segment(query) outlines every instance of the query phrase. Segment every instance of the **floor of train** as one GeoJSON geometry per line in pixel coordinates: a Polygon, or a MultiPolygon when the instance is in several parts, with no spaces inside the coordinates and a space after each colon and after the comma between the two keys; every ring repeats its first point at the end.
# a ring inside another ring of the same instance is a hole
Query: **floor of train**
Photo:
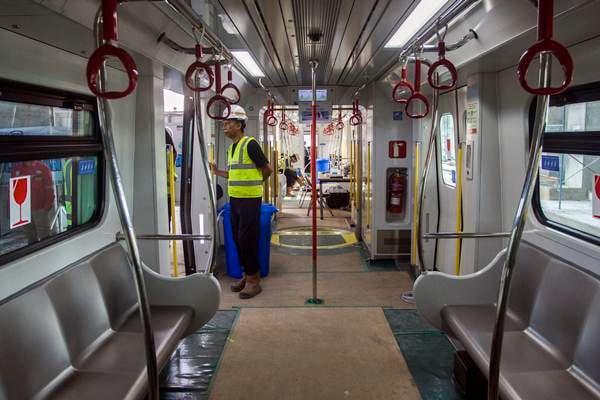
{"type": "Polygon", "coordinates": [[[312,261],[305,235],[293,231],[310,225],[311,219],[306,217],[306,208],[298,209],[296,200],[286,200],[275,224],[278,245],[271,245],[270,274],[260,282],[264,292],[251,300],[242,300],[228,289],[233,279],[226,275],[224,265],[217,269],[223,292],[220,310],[208,324],[182,341],[161,374],[161,399],[170,400],[240,399],[362,399],[461,399],[452,382],[453,348],[446,336],[421,320],[412,306],[402,301],[400,293],[411,288],[412,282],[406,268],[390,259],[371,263],[359,243],[348,243],[333,236],[349,228],[347,211],[334,210],[335,218],[328,214],[319,224],[325,237],[319,239],[318,296],[324,303],[320,305],[307,305],[306,300],[312,296],[312,261]]]}

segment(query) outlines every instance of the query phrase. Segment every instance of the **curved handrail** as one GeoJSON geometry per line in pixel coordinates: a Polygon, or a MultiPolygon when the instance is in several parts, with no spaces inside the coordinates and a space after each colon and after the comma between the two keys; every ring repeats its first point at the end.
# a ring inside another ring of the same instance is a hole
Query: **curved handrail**
{"type": "Polygon", "coordinates": [[[202,45],[198,42],[195,46],[196,61],[189,66],[186,72],[185,77],[185,82],[188,87],[191,90],[195,92],[200,92],[210,90],[213,85],[214,81],[213,73],[209,65],[201,61],[203,54],[202,45]],[[195,78],[198,77],[201,72],[204,72],[207,77],[209,82],[206,86],[202,86],[198,85],[199,81],[200,80],[195,78]]]}
{"type": "Polygon", "coordinates": [[[505,320],[512,277],[515,267],[517,254],[527,218],[527,211],[535,191],[542,152],[542,142],[550,95],[565,90],[572,78],[572,68],[565,64],[566,59],[572,63],[571,55],[563,52],[560,59],[555,51],[556,46],[546,46],[552,35],[553,23],[553,0],[539,0],[538,11],[538,42],[528,50],[525,54],[540,54],[540,62],[539,85],[538,89],[531,89],[524,81],[524,74],[529,66],[528,62],[519,65],[519,79],[525,90],[538,95],[532,137],[530,144],[529,158],[524,182],[520,198],[515,215],[508,245],[507,254],[501,275],[491,349],[489,370],[488,391],[488,400],[495,400],[499,399],[499,387],[501,360],[505,320]],[[566,79],[560,87],[551,88],[551,57],[554,53],[565,70],[566,79]]]}
{"type": "MultiPolygon", "coordinates": [[[[139,304],[139,311],[144,340],[144,344],[150,400],[158,400],[159,395],[158,367],[154,335],[151,320],[150,307],[144,277],[144,271],[132,219],[127,204],[126,196],[117,156],[113,135],[112,122],[112,111],[108,97],[97,94],[97,99],[100,129],[103,146],[104,156],[108,163],[109,173],[121,226],[125,235],[132,268],[132,273],[139,304]]],[[[104,1],[96,16],[94,24],[94,37],[98,46],[104,41],[100,36],[101,31],[106,33],[114,29],[112,34],[116,36],[116,24],[109,24],[108,29],[103,30],[103,21],[116,20],[117,0],[104,1]],[[113,16],[106,19],[106,4],[113,16]]],[[[104,60],[98,65],[98,74],[96,78],[98,93],[107,94],[103,90],[106,84],[107,74],[104,60]]]]}
{"type": "Polygon", "coordinates": [[[241,94],[239,89],[233,82],[233,74],[230,66],[227,74],[228,76],[228,83],[224,85],[221,89],[220,94],[228,99],[230,104],[238,104],[241,98],[241,94]],[[233,98],[229,96],[225,96],[225,92],[226,90],[230,90],[234,92],[235,92],[235,97],[233,98]]]}
{"type": "Polygon", "coordinates": [[[86,70],[86,77],[89,89],[97,96],[106,99],[117,99],[125,97],[134,91],[137,85],[138,71],[134,60],[126,51],[121,48],[117,47],[118,41],[117,14],[118,0],[103,0],[98,18],[102,17],[103,33],[103,39],[98,38],[97,45],[98,46],[89,58],[86,70]],[[128,85],[124,91],[104,91],[99,84],[99,76],[100,72],[104,67],[104,63],[110,57],[117,58],[124,66],[128,79],[128,85]]]}
{"type": "Polygon", "coordinates": [[[407,62],[402,66],[401,75],[401,80],[394,87],[392,91],[392,97],[394,101],[401,104],[405,104],[408,102],[408,98],[414,93],[414,89],[411,83],[407,79],[407,62]],[[399,97],[400,93],[407,90],[411,95],[407,98],[403,98],[399,97]]]}
{"type": "Polygon", "coordinates": [[[431,87],[435,89],[442,90],[447,90],[451,89],[456,85],[457,79],[457,72],[456,68],[453,63],[445,58],[446,47],[445,43],[442,39],[438,44],[438,51],[439,59],[431,65],[428,71],[428,81],[431,87]],[[446,68],[451,76],[451,80],[449,84],[443,85],[438,84],[440,83],[435,83],[433,78],[435,74],[439,68],[446,68]]]}
{"type": "Polygon", "coordinates": [[[417,55],[415,61],[414,80],[413,91],[412,95],[408,98],[405,104],[405,112],[407,116],[411,118],[418,119],[423,118],[429,114],[430,106],[429,102],[426,96],[423,95],[420,90],[421,84],[421,61],[417,55]],[[411,104],[415,101],[420,101],[424,104],[425,108],[425,112],[421,113],[411,113],[411,104]]]}
{"type": "Polygon", "coordinates": [[[538,41],[531,46],[521,57],[518,65],[517,72],[518,78],[521,85],[527,92],[537,95],[552,95],[560,93],[566,89],[572,81],[574,65],[569,51],[561,44],[552,39],[553,33],[553,0],[539,0],[538,13],[538,41]],[[527,81],[526,76],[531,64],[537,55],[542,55],[545,54],[553,54],[559,62],[564,72],[565,78],[560,86],[556,87],[551,86],[532,88],[527,81]]]}
{"type": "MultiPolygon", "coordinates": [[[[203,169],[206,181],[209,189],[208,194],[213,231],[213,235],[217,236],[217,203],[215,193],[215,187],[213,176],[210,170],[210,161],[208,155],[206,140],[204,133],[202,117],[201,95],[200,92],[194,92],[194,109],[197,129],[196,129],[200,151],[200,155],[203,162],[203,169]]],[[[207,269],[203,272],[208,273],[213,272],[216,264],[216,253],[217,249],[216,244],[216,240],[212,240],[210,253],[207,264],[207,269]]],[[[208,110],[210,110],[210,106],[208,106],[208,110]]],[[[228,102],[226,107],[229,107],[228,102]]]]}

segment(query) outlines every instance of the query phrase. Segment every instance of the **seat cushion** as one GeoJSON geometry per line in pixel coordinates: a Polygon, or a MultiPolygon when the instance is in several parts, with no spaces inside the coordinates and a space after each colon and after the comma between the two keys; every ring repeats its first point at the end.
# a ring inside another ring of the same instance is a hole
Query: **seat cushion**
{"type": "MultiPolygon", "coordinates": [[[[145,396],[146,384],[146,365],[143,333],[137,309],[116,331],[108,335],[97,343],[97,347],[84,359],[74,365],[75,371],[66,378],[52,394],[53,398],[67,399],[74,398],[99,399],[118,398],[137,399],[145,396]],[[99,390],[110,381],[112,395],[107,394],[106,390],[99,390]]],[[[151,307],[151,311],[158,365],[159,369],[165,365],[193,318],[193,310],[188,307],[164,306],[151,307]]]]}
{"type": "Polygon", "coordinates": [[[523,400],[564,400],[568,399],[587,400],[598,400],[600,397],[600,392],[593,392],[574,377],[570,372],[563,370],[550,370],[546,371],[537,371],[507,374],[507,377],[510,382],[512,395],[504,398],[523,400]]]}
{"type": "MultiPolygon", "coordinates": [[[[532,372],[544,372],[567,369],[568,367],[558,354],[554,354],[528,329],[523,329],[522,323],[513,316],[507,314],[501,363],[500,393],[504,399],[525,399],[522,395],[521,388],[514,387],[513,376],[532,372]]],[[[473,306],[449,306],[444,308],[442,315],[443,322],[448,332],[459,340],[484,374],[488,375],[493,330],[495,318],[495,305],[475,305],[473,306]]]]}

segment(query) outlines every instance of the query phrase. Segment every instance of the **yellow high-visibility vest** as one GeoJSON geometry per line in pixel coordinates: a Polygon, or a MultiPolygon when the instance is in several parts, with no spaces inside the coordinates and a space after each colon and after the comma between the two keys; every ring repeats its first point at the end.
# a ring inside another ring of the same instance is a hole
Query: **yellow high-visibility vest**
{"type": "Polygon", "coordinates": [[[228,170],[229,174],[228,183],[228,193],[230,197],[241,198],[255,198],[263,196],[263,178],[262,171],[258,169],[248,154],[248,144],[255,139],[251,137],[244,136],[238,143],[234,152],[232,143],[229,147],[228,154],[228,170]]]}

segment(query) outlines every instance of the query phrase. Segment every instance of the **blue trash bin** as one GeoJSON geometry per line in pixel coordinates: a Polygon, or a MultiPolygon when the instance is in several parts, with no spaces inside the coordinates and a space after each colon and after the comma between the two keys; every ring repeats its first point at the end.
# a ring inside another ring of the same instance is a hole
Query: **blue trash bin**
{"type": "MultiPolygon", "coordinates": [[[[278,211],[272,204],[261,204],[260,228],[260,232],[258,254],[258,259],[261,277],[267,276],[269,272],[270,260],[271,225],[274,213],[278,211]]],[[[238,252],[234,241],[231,223],[230,204],[226,203],[222,209],[222,217],[224,233],[224,238],[226,254],[226,264],[227,274],[231,277],[239,279],[243,277],[243,269],[239,262],[238,252]]]]}
{"type": "Polygon", "coordinates": [[[330,168],[330,160],[327,158],[323,158],[321,159],[317,159],[316,166],[317,170],[317,174],[318,173],[324,172],[323,173],[329,172],[330,168]]]}

